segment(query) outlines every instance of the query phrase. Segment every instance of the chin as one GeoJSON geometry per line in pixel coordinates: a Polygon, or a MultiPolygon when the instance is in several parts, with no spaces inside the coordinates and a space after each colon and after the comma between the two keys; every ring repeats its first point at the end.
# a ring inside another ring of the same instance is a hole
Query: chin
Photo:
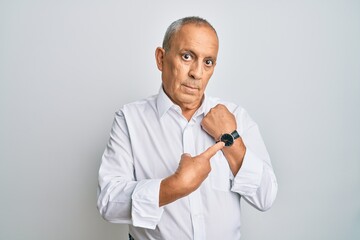
{"type": "Polygon", "coordinates": [[[180,101],[185,104],[189,104],[189,105],[193,104],[197,104],[201,101],[201,97],[193,95],[189,95],[181,97],[180,101]]]}

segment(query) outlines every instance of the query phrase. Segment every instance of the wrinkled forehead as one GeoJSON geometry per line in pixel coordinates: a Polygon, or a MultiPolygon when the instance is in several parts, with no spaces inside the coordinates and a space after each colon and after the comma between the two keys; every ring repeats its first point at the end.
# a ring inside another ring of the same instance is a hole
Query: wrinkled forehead
{"type": "Polygon", "coordinates": [[[212,29],[212,28],[206,25],[199,25],[191,24],[193,25],[188,24],[183,26],[174,37],[171,48],[172,48],[176,51],[182,49],[197,51],[201,51],[206,55],[211,55],[212,57],[216,57],[219,45],[218,40],[216,34],[212,29]]]}
{"type": "Polygon", "coordinates": [[[200,22],[196,22],[198,23],[185,23],[184,25],[180,26],[178,30],[173,34],[173,37],[177,36],[175,35],[187,33],[189,29],[197,31],[195,30],[197,29],[201,29],[206,28],[204,29],[210,30],[208,36],[209,34],[209,38],[210,37],[214,36],[218,42],[218,38],[216,30],[210,25],[206,23],[200,22]]]}
{"type": "Polygon", "coordinates": [[[187,23],[179,27],[172,35],[169,40],[169,48],[170,50],[173,46],[176,41],[175,45],[178,41],[176,40],[182,39],[182,40],[191,38],[199,32],[202,32],[202,34],[206,34],[206,36],[204,36],[210,40],[213,40],[218,45],[219,40],[217,34],[215,30],[211,25],[205,23],[199,22],[201,23],[187,23]]]}
{"type": "Polygon", "coordinates": [[[196,43],[202,45],[205,47],[218,48],[218,38],[216,32],[209,26],[205,24],[185,24],[176,32],[171,40],[170,44],[170,48],[175,47],[180,47],[177,45],[182,45],[188,43],[196,43]]]}

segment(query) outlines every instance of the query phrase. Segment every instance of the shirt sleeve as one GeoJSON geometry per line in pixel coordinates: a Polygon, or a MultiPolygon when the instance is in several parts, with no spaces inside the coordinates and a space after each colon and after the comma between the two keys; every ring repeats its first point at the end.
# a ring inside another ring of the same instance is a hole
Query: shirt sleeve
{"type": "Polygon", "coordinates": [[[262,211],[268,210],[272,205],[276,197],[278,187],[276,177],[273,170],[269,156],[261,136],[257,125],[250,117],[245,110],[241,109],[237,119],[239,132],[246,147],[246,151],[241,168],[233,180],[231,190],[238,193],[254,207],[262,211]]]}
{"type": "Polygon", "coordinates": [[[111,131],[109,141],[102,157],[101,165],[99,171],[98,199],[97,204],[99,210],[104,219],[110,222],[130,224],[139,227],[154,229],[160,220],[164,208],[159,207],[159,195],[161,179],[147,179],[136,181],[134,175],[134,171],[133,158],[131,148],[131,144],[125,119],[122,112],[120,110],[115,117],[111,131]]]}

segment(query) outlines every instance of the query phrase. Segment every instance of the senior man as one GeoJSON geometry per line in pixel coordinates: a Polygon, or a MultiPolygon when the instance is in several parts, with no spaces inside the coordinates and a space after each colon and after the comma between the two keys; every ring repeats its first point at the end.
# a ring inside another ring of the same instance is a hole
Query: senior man
{"type": "Polygon", "coordinates": [[[158,47],[155,52],[156,64],[162,75],[162,83],[158,94],[136,102],[124,105],[116,114],[110,135],[110,139],[103,155],[99,173],[99,185],[98,208],[104,219],[114,223],[129,224],[130,239],[176,239],[183,240],[192,239],[197,240],[240,239],[241,214],[240,209],[240,199],[244,199],[257,209],[264,211],[270,208],[275,199],[277,191],[277,183],[268,154],[257,125],[243,108],[235,104],[205,95],[205,90],[216,65],[219,43],[216,31],[207,20],[197,17],[186,17],[173,22],[166,31],[162,47],[158,47]]]}

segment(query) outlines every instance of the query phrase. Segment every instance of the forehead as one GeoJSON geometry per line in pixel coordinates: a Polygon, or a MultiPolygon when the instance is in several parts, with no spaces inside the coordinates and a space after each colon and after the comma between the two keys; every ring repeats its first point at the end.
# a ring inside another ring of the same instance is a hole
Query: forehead
{"type": "Polygon", "coordinates": [[[183,50],[190,50],[196,53],[207,55],[214,57],[216,57],[218,50],[218,39],[216,34],[214,30],[209,26],[202,24],[203,25],[195,24],[187,24],[182,26],[180,30],[176,33],[171,43],[171,47],[176,51],[183,50]]]}

